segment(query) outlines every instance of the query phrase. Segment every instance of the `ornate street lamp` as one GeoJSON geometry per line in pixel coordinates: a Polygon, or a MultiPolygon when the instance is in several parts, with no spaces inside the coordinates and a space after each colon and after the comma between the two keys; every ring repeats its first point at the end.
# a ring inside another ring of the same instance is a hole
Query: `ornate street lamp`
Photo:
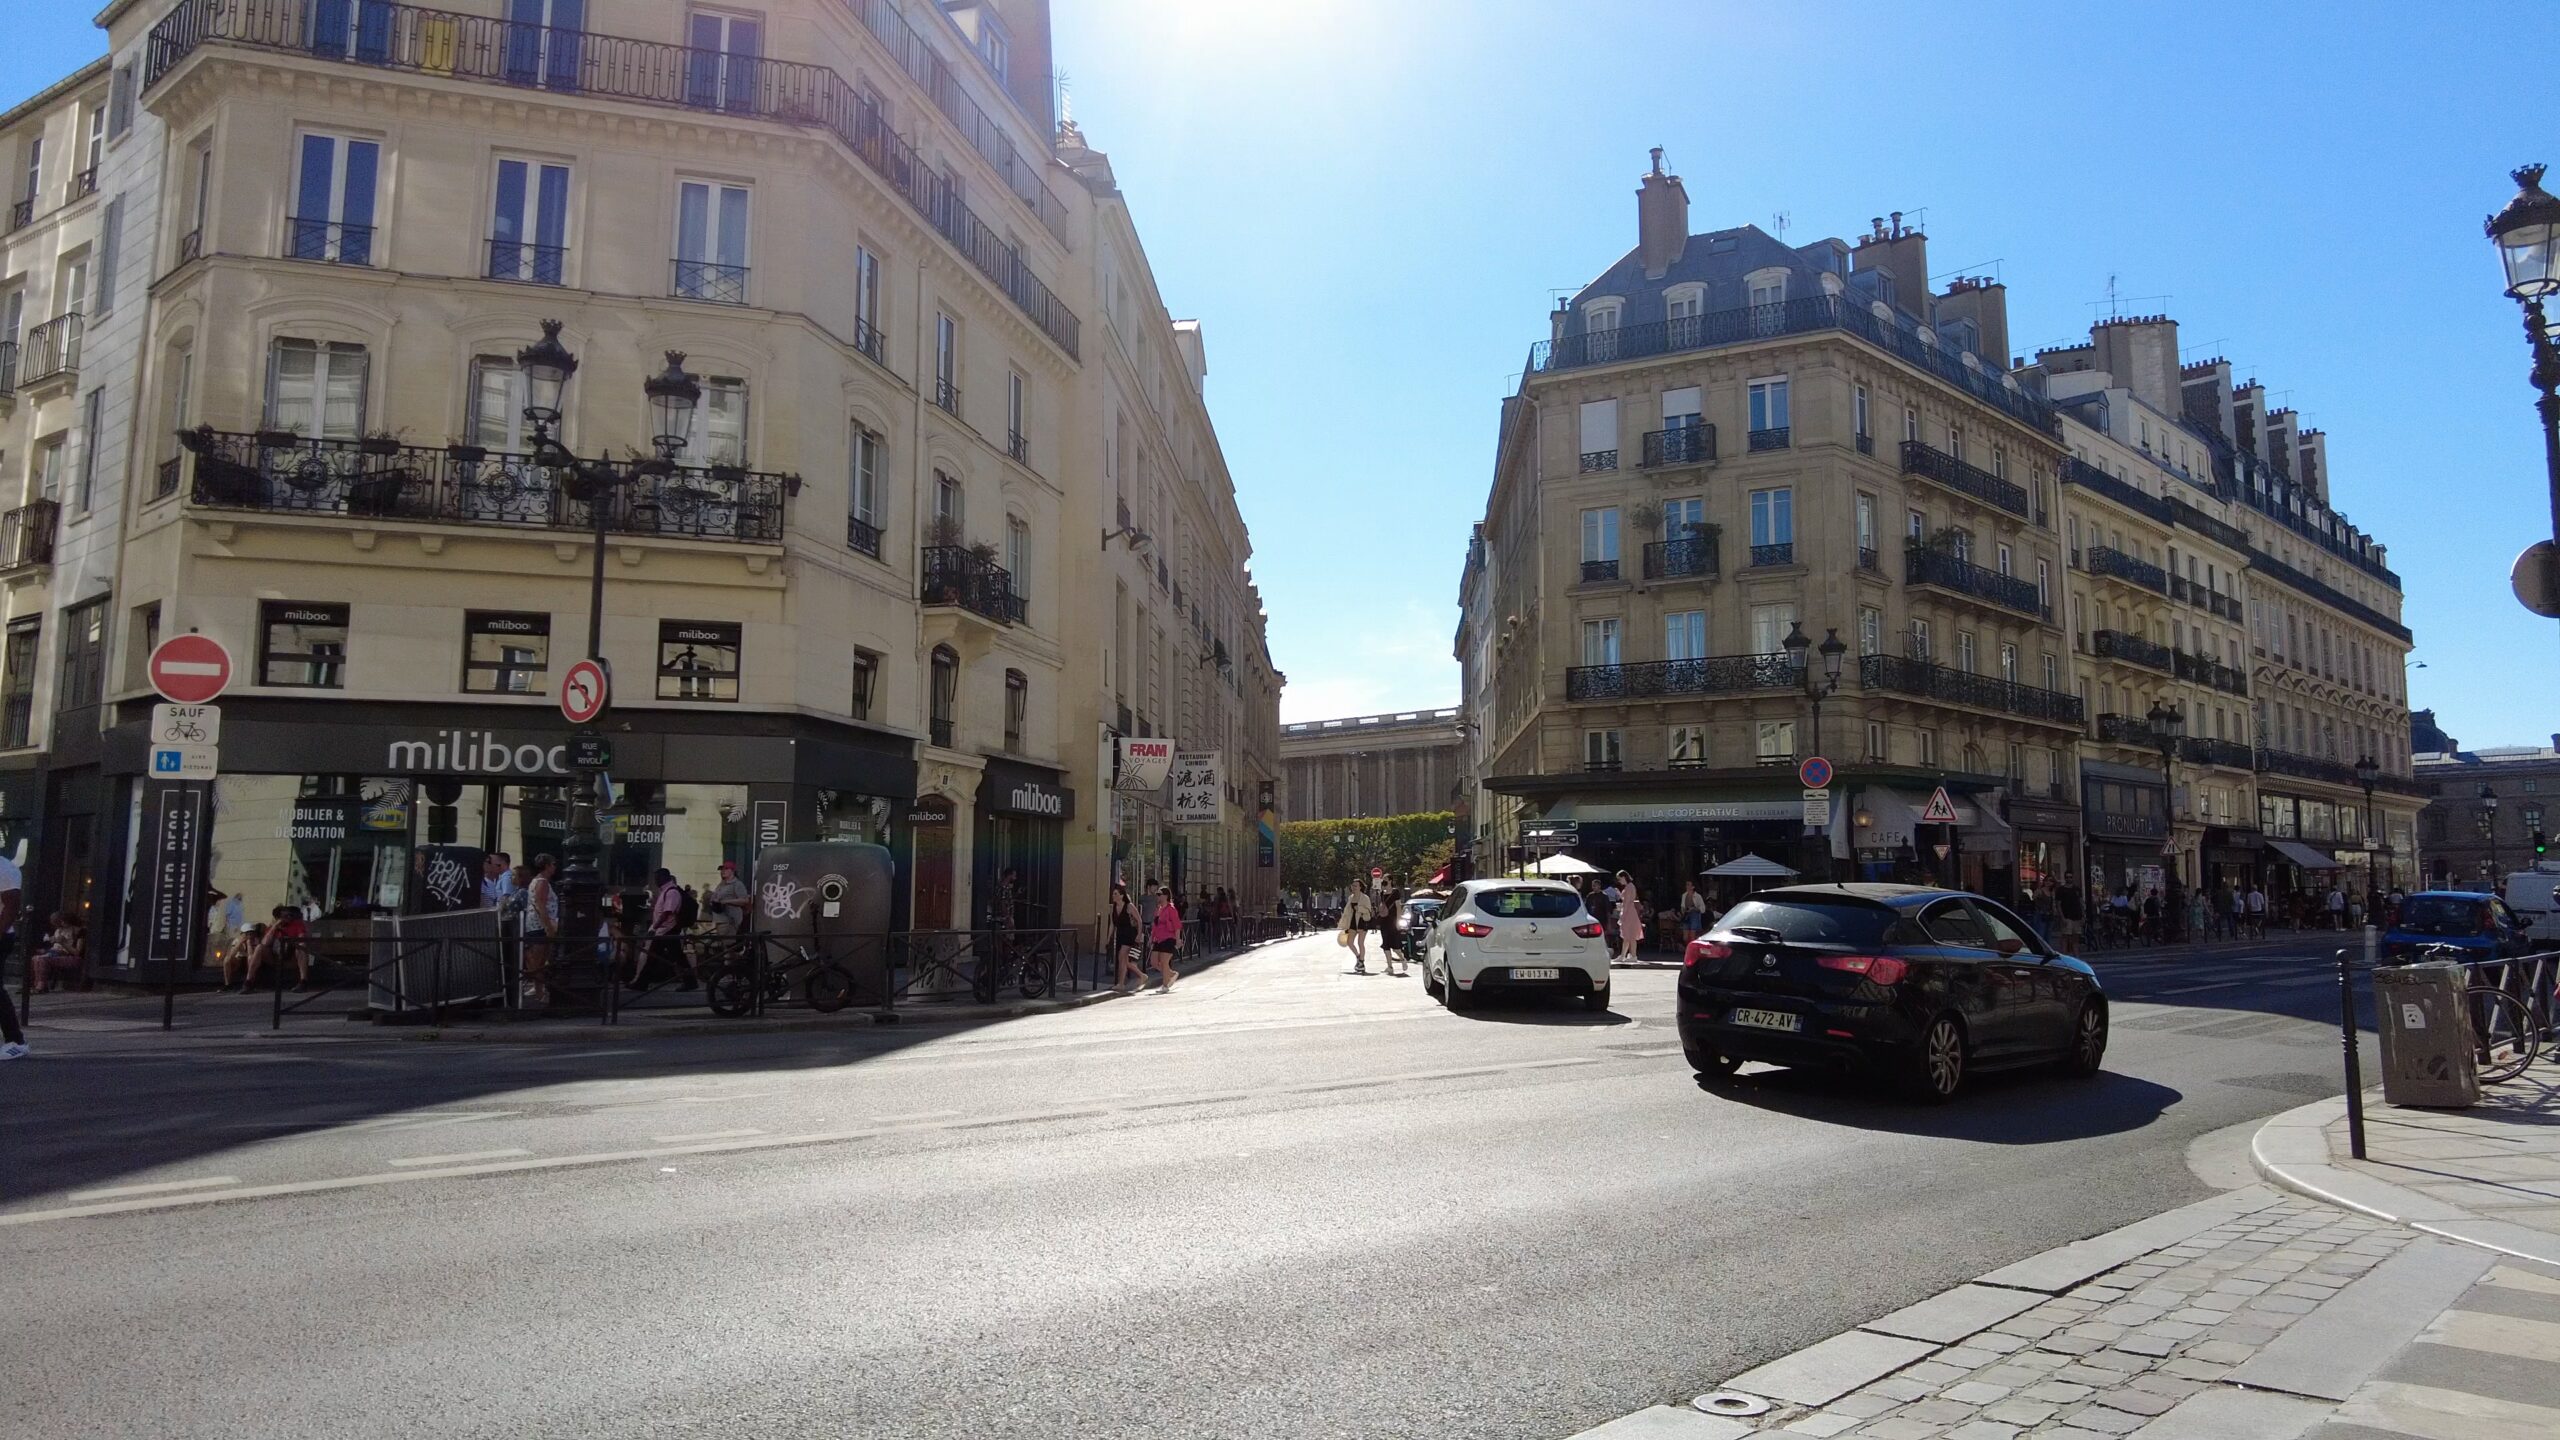
{"type": "Polygon", "coordinates": [[[2531,363],[2528,379],[2539,394],[2537,406],[2543,429],[2552,531],[2551,543],[2544,548],[2544,595],[2560,594],[2560,345],[2556,345],[2544,309],[2544,300],[2560,290],[2560,201],[2540,187],[2545,166],[2531,163],[2510,173],[2520,189],[2502,210],[2485,221],[2485,232],[2498,248],[2507,281],[2506,294],[2522,303],[2531,363]]]}
{"type": "Polygon", "coordinates": [[[2381,766],[2371,754],[2359,756],[2353,767],[2364,798],[2364,844],[2367,856],[2367,881],[2366,913],[2370,921],[2378,916],[2378,896],[2374,867],[2379,841],[2374,828],[2373,801],[2381,766]]]}
{"type": "Polygon", "coordinates": [[[2161,756],[2164,780],[2164,831],[2163,856],[2170,861],[2171,880],[2178,879],[2175,862],[2175,809],[2174,758],[2184,730],[2183,709],[2156,700],[2144,715],[2154,743],[2161,756]]]}
{"type": "Polygon", "coordinates": [[[2484,782],[2479,787],[2478,796],[2483,812],[2483,830],[2488,842],[2489,856],[2489,889],[2494,892],[2499,888],[2496,823],[2499,804],[2498,797],[2489,783],[2484,782]]]}
{"type": "MultiPolygon", "coordinates": [[[[1792,660],[1799,683],[1810,702],[1812,724],[1808,755],[1821,755],[1821,711],[1824,698],[1836,692],[1847,647],[1839,638],[1835,629],[1826,629],[1826,639],[1816,647],[1799,624],[1794,622],[1781,644],[1792,660]],[[1822,666],[1819,680],[1806,658],[1809,649],[1820,655],[1822,666]]],[[[1813,867],[1817,880],[1830,874],[1830,845],[1826,842],[1814,847],[1816,862],[1813,867]]]]}

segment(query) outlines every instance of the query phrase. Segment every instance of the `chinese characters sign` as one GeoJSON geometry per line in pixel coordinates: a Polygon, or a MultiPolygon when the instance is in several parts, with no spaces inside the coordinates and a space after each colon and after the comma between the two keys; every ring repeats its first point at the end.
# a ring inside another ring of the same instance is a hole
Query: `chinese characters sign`
{"type": "Polygon", "coordinates": [[[1187,752],[1177,756],[1173,767],[1170,820],[1174,823],[1209,824],[1219,821],[1221,808],[1221,752],[1187,752]]]}

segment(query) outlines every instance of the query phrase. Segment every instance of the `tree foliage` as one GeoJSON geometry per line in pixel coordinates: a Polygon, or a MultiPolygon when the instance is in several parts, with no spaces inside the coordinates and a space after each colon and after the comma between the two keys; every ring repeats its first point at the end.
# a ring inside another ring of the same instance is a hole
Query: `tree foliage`
{"type": "Polygon", "coordinates": [[[1447,811],[1368,819],[1289,821],[1279,826],[1278,851],[1281,886],[1292,891],[1342,890],[1356,876],[1365,879],[1372,868],[1383,869],[1388,879],[1402,887],[1427,881],[1455,853],[1451,830],[1455,816],[1447,811]]]}

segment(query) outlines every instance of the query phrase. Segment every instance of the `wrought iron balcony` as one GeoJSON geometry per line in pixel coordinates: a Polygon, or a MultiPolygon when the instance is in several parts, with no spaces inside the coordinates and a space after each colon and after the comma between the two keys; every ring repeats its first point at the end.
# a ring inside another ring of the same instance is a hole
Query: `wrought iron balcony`
{"type": "Polygon", "coordinates": [[[2023,518],[2029,513],[2029,498],[2024,488],[1918,441],[1904,441],[1901,450],[1902,473],[1928,479],[1958,493],[2008,511],[2023,518]]]}
{"type": "Polygon", "coordinates": [[[1747,435],[1747,447],[1749,451],[1758,452],[1789,448],[1791,444],[1791,427],[1774,427],[1750,430],[1747,435]]]}
{"type": "Polygon", "coordinates": [[[1716,430],[1712,424],[1693,424],[1644,433],[1641,440],[1641,465],[1646,468],[1674,465],[1711,463],[1717,459],[1716,430]]]}
{"type": "Polygon", "coordinates": [[[2104,743],[2118,744],[2156,751],[2159,745],[2158,733],[2141,716],[2116,713],[2101,713],[2095,719],[2097,739],[2104,743]]]}
{"type": "Polygon", "coordinates": [[[2077,728],[2084,723],[2082,702],[2077,696],[1941,666],[1925,660],[1887,655],[1869,655],[1860,658],[1860,680],[1865,688],[1990,709],[2036,721],[2077,728]]]}
{"type": "Polygon", "coordinates": [[[1874,448],[1874,438],[1872,434],[1866,433],[1859,433],[1854,438],[1855,447],[1858,453],[1865,455],[1872,455],[1874,448]]]}
{"type": "Polygon", "coordinates": [[[2249,770],[2254,768],[2254,754],[2247,742],[2205,737],[2188,737],[2182,741],[2179,752],[2181,758],[2191,763],[2249,770]]]}
{"type": "Polygon", "coordinates": [[[6,399],[6,392],[13,390],[15,386],[20,350],[19,344],[13,340],[0,340],[0,399],[6,399]]]}
{"type": "Polygon", "coordinates": [[[2174,673],[2181,679],[2201,683],[2234,695],[2245,695],[2247,691],[2245,674],[2208,656],[2181,650],[2173,651],[2174,673]]]}
{"type": "Polygon", "coordinates": [[[98,187],[99,169],[94,165],[74,173],[67,186],[66,204],[95,193],[98,187]]]}
{"type": "Polygon", "coordinates": [[[1007,439],[1007,450],[1010,457],[1018,463],[1028,466],[1030,462],[1028,438],[1020,432],[1008,430],[1007,439]]]}
{"type": "Polygon", "coordinates": [[[330,221],[320,218],[288,217],[284,258],[323,263],[369,267],[375,230],[373,226],[330,221]]]}
{"type": "Polygon", "coordinates": [[[927,606],[955,606],[1002,625],[1012,625],[1020,616],[1009,572],[989,558],[962,546],[929,546],[922,550],[921,600],[927,606]]]}
{"type": "MultiPolygon", "coordinates": [[[[201,426],[178,435],[192,466],[191,505],[212,509],[572,531],[591,530],[594,516],[582,483],[565,471],[538,465],[530,455],[487,451],[475,446],[426,447],[262,433],[227,432],[201,426]]],[[[607,529],[622,534],[779,545],[784,532],[786,499],[798,489],[799,476],[717,466],[664,466],[607,491],[607,529]]]]}
{"type": "Polygon", "coordinates": [[[2258,772],[2278,774],[2354,787],[2360,784],[2352,765],[2339,761],[2285,751],[2261,748],[2255,751],[2255,768],[2258,772]]]}
{"type": "Polygon", "coordinates": [[[2174,523],[2169,502],[2148,494],[2076,457],[2065,456],[2061,471],[2064,483],[2090,490],[2164,524],[2174,523]]]}
{"type": "Polygon", "coordinates": [[[1645,545],[1643,556],[1645,579],[1713,579],[1719,574],[1719,535],[1703,534],[1645,545]]]}
{"type": "Polygon", "coordinates": [[[2092,546],[2086,552],[2086,567],[2092,575],[2119,579],[2156,593],[2167,593],[2169,576],[2165,570],[2128,553],[2104,546],[2092,546]]]}
{"type": "Polygon", "coordinates": [[[1916,544],[1905,549],[1905,583],[1934,586],[1990,603],[2033,618],[2042,618],[2044,611],[2042,599],[2033,583],[1974,564],[1948,552],[1916,544]]]}
{"type": "Polygon", "coordinates": [[[52,500],[36,499],[0,515],[0,573],[14,573],[53,563],[60,505],[52,500]]]}
{"type": "Polygon", "coordinates": [[[1582,584],[1614,582],[1620,579],[1620,561],[1613,558],[1604,560],[1585,560],[1581,562],[1580,574],[1582,584]]]}
{"type": "Polygon", "coordinates": [[[887,364],[885,357],[885,339],[878,327],[868,320],[857,318],[854,325],[853,346],[857,351],[885,368],[887,364]]]}
{"type": "Polygon", "coordinates": [[[1565,675],[1568,701],[1638,699],[1664,696],[1742,693],[1767,690],[1793,690],[1800,685],[1801,667],[1793,655],[1783,653],[1731,656],[1623,664],[1570,667],[1565,675]]]}
{"type": "Polygon", "coordinates": [[[1614,471],[1619,468],[1619,451],[1614,449],[1600,451],[1580,452],[1578,457],[1579,471],[1583,473],[1614,471]]]}
{"type": "Polygon", "coordinates": [[[2009,384],[1997,369],[1968,367],[1957,354],[1920,338],[1916,322],[1896,313],[1889,319],[1876,314],[1876,302],[1866,295],[1816,295],[1568,336],[1535,345],[1529,358],[1532,371],[1548,372],[1752,342],[1825,330],[1842,330],[2044,433],[2058,433],[2054,412],[2048,403],[2009,384]]]}
{"type": "Polygon", "coordinates": [[[876,559],[880,557],[883,534],[881,527],[858,516],[848,516],[848,544],[851,549],[876,559]]]}
{"type": "Polygon", "coordinates": [[[2182,603],[2202,603],[2202,597],[2191,582],[2182,576],[2171,575],[2169,579],[2168,593],[2173,600],[2182,603]]]}
{"type": "Polygon", "coordinates": [[[956,417],[960,414],[961,391],[952,381],[937,378],[931,403],[956,417]]]}
{"type": "Polygon", "coordinates": [[[34,201],[33,196],[11,203],[8,213],[8,229],[13,231],[31,224],[34,214],[34,201]]]}
{"type": "Polygon", "coordinates": [[[558,286],[564,283],[566,247],[541,245],[493,238],[489,243],[487,278],[524,283],[558,286]]]}
{"type": "Polygon", "coordinates": [[[50,381],[72,379],[79,369],[84,330],[83,316],[75,310],[28,330],[18,360],[16,388],[23,390],[31,389],[50,381]]]}
{"type": "Polygon", "coordinates": [[[2172,669],[2172,651],[2168,647],[2131,633],[2109,629],[2098,629],[2091,634],[2094,653],[2103,658],[2109,658],[2167,673],[2172,669]]]}
{"type": "Polygon", "coordinates": [[[749,267],[678,258],[671,261],[672,275],[670,294],[674,297],[721,304],[742,305],[747,304],[749,267]]]}
{"type": "Polygon", "coordinates": [[[1756,544],[1750,547],[1750,564],[1752,568],[1789,566],[1795,563],[1795,546],[1791,541],[1767,544],[1756,544]]]}
{"type": "Polygon", "coordinates": [[[1856,565],[1859,570],[1880,573],[1880,552],[1871,546],[1861,545],[1856,552],[1856,565]]]}
{"type": "MultiPolygon", "coordinates": [[[[143,75],[148,88],[208,43],[261,49],[469,83],[542,89],[803,126],[828,132],[902,199],[1071,358],[1079,354],[1081,322],[1028,266],[1019,250],[962,198],[961,182],[896,133],[870,96],[828,67],[709,50],[374,0],[180,0],[149,33],[143,75]]],[[[889,5],[863,0],[853,7],[1011,187],[1063,243],[1068,232],[1063,208],[1040,179],[1046,153],[1020,154],[889,5]]]]}

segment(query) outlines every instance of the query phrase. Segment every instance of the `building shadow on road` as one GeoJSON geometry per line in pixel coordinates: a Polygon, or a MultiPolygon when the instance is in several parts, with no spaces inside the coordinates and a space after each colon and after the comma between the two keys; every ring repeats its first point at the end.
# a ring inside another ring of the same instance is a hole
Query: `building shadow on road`
{"type": "Polygon", "coordinates": [[[1977,1075],[1951,1104],[1927,1107],[1901,1098],[1869,1078],[1825,1070],[1761,1068],[1711,1082],[1702,1080],[1699,1087],[1714,1099],[1846,1128],[2011,1145],[2029,1145],[2071,1141],[2138,1130],[2152,1123],[2184,1096],[2172,1087],[2110,1071],[2088,1079],[2032,1070],[1977,1075]]]}

